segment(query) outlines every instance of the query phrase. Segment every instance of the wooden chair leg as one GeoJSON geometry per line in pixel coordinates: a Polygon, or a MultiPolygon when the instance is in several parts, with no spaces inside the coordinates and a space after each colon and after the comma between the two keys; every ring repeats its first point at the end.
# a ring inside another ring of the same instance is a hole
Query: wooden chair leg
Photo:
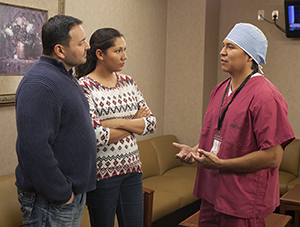
{"type": "Polygon", "coordinates": [[[153,202],[154,190],[146,188],[143,188],[143,192],[144,208],[144,227],[151,227],[152,223],[152,218],[153,202]]]}
{"type": "Polygon", "coordinates": [[[298,227],[299,227],[299,210],[298,210],[296,211],[295,212],[295,225],[293,226],[298,227]]]}

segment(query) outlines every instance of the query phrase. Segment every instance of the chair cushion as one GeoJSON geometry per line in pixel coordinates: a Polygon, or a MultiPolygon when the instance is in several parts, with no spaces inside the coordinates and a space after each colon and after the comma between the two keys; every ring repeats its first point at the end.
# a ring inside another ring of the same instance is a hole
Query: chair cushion
{"type": "Polygon", "coordinates": [[[21,226],[22,226],[23,218],[21,210],[19,209],[19,205],[17,192],[17,188],[15,184],[16,179],[14,174],[10,174],[8,175],[0,176],[0,202],[0,226],[10,227],[21,226]]]}
{"type": "Polygon", "coordinates": [[[287,191],[288,191],[294,187],[295,185],[300,184],[300,177],[298,177],[288,183],[287,187],[287,191]]]}
{"type": "Polygon", "coordinates": [[[153,205],[152,222],[153,222],[173,212],[174,212],[180,208],[180,198],[175,192],[171,192],[165,191],[156,190],[154,193],[153,201],[153,205]]]}
{"type": "Polygon", "coordinates": [[[279,170],[280,170],[293,174],[294,176],[298,176],[299,173],[300,175],[300,171],[298,174],[299,169],[300,151],[300,141],[299,139],[295,139],[287,146],[283,153],[282,162],[281,162],[279,170]]]}
{"type": "Polygon", "coordinates": [[[144,179],[148,177],[160,175],[159,166],[158,160],[157,153],[151,141],[151,139],[147,139],[149,140],[139,141],[137,142],[139,150],[139,154],[141,162],[142,162],[143,178],[144,179]]]}
{"type": "Polygon", "coordinates": [[[287,187],[289,183],[290,182],[294,180],[295,178],[296,180],[296,176],[295,176],[292,174],[291,173],[279,170],[279,181],[280,195],[282,196],[284,194],[288,191],[288,187],[287,187]]]}
{"type": "Polygon", "coordinates": [[[163,135],[165,136],[160,136],[153,139],[150,141],[154,144],[153,145],[157,152],[159,166],[160,168],[160,176],[168,170],[175,167],[182,166],[183,164],[180,160],[175,158],[175,156],[179,151],[180,150],[172,145],[173,142],[177,142],[177,140],[176,136],[172,135],[163,135]]]}
{"type": "Polygon", "coordinates": [[[180,200],[179,207],[177,207],[177,209],[181,208],[197,200],[198,198],[193,196],[194,180],[195,179],[191,179],[184,177],[171,177],[160,176],[156,177],[152,177],[145,179],[144,178],[143,185],[144,187],[148,187],[155,191],[154,194],[154,198],[157,197],[156,191],[160,191],[171,192],[176,194],[179,198],[180,200]]]}

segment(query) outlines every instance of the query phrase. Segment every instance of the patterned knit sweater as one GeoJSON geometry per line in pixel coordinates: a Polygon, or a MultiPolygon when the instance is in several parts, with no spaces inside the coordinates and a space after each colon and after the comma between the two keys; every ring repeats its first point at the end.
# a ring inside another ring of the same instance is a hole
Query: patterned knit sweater
{"type": "MultiPolygon", "coordinates": [[[[142,107],[147,105],[145,100],[137,85],[130,76],[122,74],[117,74],[117,82],[115,87],[106,87],[87,76],[82,77],[79,79],[79,83],[83,90],[87,98],[90,105],[90,114],[96,135],[97,141],[97,180],[103,179],[117,175],[135,172],[142,172],[141,163],[138,148],[134,134],[127,136],[115,143],[108,144],[110,133],[110,129],[102,126],[101,121],[103,120],[115,118],[132,119],[138,110],[142,107]]],[[[145,122],[144,135],[154,132],[156,127],[156,119],[151,112],[151,117],[143,118],[145,122]]]]}

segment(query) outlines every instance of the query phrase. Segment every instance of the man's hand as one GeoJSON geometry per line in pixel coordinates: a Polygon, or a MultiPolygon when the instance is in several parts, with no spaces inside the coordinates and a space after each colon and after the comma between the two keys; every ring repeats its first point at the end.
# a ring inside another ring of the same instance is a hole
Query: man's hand
{"type": "Polygon", "coordinates": [[[179,159],[183,162],[190,164],[194,163],[195,161],[194,157],[190,154],[195,152],[194,151],[191,147],[190,147],[186,145],[175,143],[177,142],[173,142],[173,146],[177,147],[177,148],[181,149],[179,153],[174,156],[179,159]]]}
{"type": "Polygon", "coordinates": [[[223,160],[218,158],[217,156],[209,152],[205,151],[201,149],[199,149],[197,150],[198,154],[192,153],[191,154],[192,157],[202,166],[207,169],[220,169],[222,164],[223,160]],[[200,157],[199,155],[200,153],[200,157]]]}
{"type": "Polygon", "coordinates": [[[71,204],[73,201],[74,197],[74,193],[72,191],[72,195],[68,202],[65,203],[67,204],[71,204]]]}

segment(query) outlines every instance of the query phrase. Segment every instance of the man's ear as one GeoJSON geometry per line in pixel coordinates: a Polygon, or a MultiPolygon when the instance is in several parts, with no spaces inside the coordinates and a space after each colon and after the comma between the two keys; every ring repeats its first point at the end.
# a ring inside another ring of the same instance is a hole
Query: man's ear
{"type": "Polygon", "coordinates": [[[254,59],[248,55],[248,62],[250,62],[254,61],[254,59]]]}
{"type": "Polygon", "coordinates": [[[64,47],[60,44],[56,44],[54,47],[54,52],[58,57],[60,59],[64,60],[65,58],[65,51],[64,47]]]}
{"type": "Polygon", "coordinates": [[[97,58],[101,60],[103,60],[103,55],[104,55],[102,51],[99,49],[97,49],[95,53],[97,58]]]}

